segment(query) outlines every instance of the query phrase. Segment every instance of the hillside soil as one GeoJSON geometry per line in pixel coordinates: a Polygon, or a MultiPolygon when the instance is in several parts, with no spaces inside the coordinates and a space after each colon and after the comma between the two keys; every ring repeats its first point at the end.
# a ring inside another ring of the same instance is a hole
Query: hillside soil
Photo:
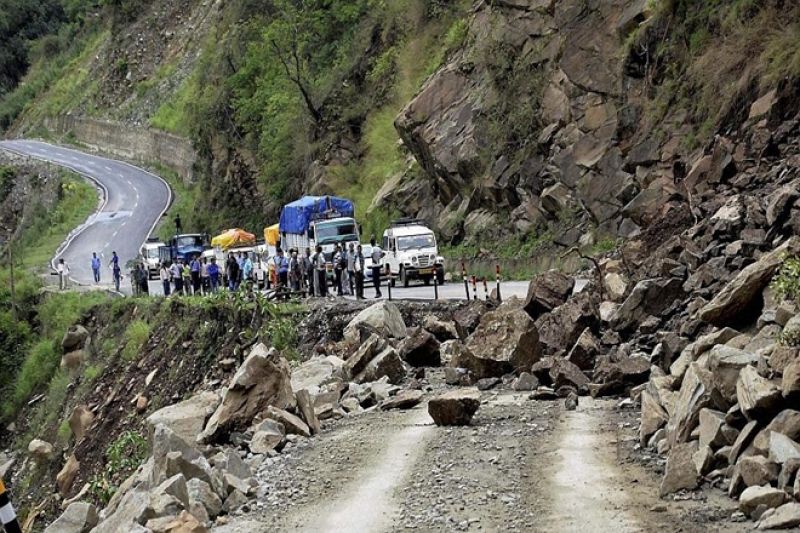
{"type": "MultiPolygon", "coordinates": [[[[582,398],[577,411],[565,411],[562,400],[551,402],[530,400],[526,392],[483,392],[482,404],[470,427],[435,427],[424,403],[408,411],[375,411],[330,422],[318,437],[299,443],[296,448],[264,463],[258,474],[260,486],[256,502],[213,530],[222,533],[266,531],[583,531],[745,531],[745,526],[728,521],[736,504],[713,492],[697,497],[682,496],[666,500],[658,499],[657,476],[645,467],[633,444],[637,417],[633,410],[618,409],[615,402],[582,398]]],[[[429,378],[433,384],[443,378],[434,370],[429,378]]]]}

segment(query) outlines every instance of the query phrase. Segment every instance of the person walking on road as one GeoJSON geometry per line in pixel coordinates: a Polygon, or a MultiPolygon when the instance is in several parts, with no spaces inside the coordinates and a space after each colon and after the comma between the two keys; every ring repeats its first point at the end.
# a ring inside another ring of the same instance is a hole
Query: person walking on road
{"type": "Polygon", "coordinates": [[[353,258],[353,269],[355,285],[355,292],[357,300],[361,300],[364,299],[364,280],[365,260],[363,254],[361,245],[358,245],[353,258]]]}
{"type": "Polygon", "coordinates": [[[167,297],[170,295],[170,271],[166,263],[162,263],[159,272],[159,278],[162,284],[164,296],[167,297]]]}
{"type": "Polygon", "coordinates": [[[200,294],[201,284],[201,274],[202,266],[199,257],[195,256],[191,261],[190,266],[190,274],[192,286],[193,294],[198,295],[200,294]]]}
{"type": "Polygon", "coordinates": [[[95,283],[99,283],[100,281],[101,260],[97,256],[96,252],[92,254],[91,266],[93,273],[93,278],[95,283]]]}
{"type": "Polygon", "coordinates": [[[381,287],[381,282],[382,260],[385,254],[381,248],[377,246],[375,237],[373,235],[370,241],[372,248],[371,258],[372,260],[372,267],[373,281],[376,293],[374,298],[382,298],[381,287]]]}
{"type": "Polygon", "coordinates": [[[59,286],[60,290],[66,290],[68,285],[68,279],[70,271],[68,265],[63,258],[60,258],[57,264],[57,270],[59,277],[59,286]]]}
{"type": "Polygon", "coordinates": [[[216,262],[216,257],[211,257],[210,263],[208,266],[208,273],[211,293],[215,293],[216,292],[220,282],[220,269],[216,262]]]}
{"type": "Polygon", "coordinates": [[[119,258],[116,251],[112,251],[112,257],[109,264],[112,270],[112,275],[114,283],[115,289],[118,293],[120,291],[121,273],[121,269],[119,263],[119,258]]]}
{"type": "Polygon", "coordinates": [[[238,289],[238,284],[240,272],[239,265],[233,253],[229,253],[228,259],[226,265],[226,273],[228,281],[229,290],[234,291],[238,289]]]}

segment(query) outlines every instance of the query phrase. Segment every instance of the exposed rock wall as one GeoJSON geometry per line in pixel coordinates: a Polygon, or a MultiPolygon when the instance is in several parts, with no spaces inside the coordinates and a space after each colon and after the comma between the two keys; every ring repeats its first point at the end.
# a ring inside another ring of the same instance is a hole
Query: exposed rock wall
{"type": "Polygon", "coordinates": [[[161,131],[110,121],[78,116],[60,116],[44,120],[45,127],[59,134],[71,134],[78,141],[94,149],[126,159],[149,163],[158,163],[173,170],[186,181],[192,181],[194,174],[194,165],[198,157],[190,140],[161,131]]]}

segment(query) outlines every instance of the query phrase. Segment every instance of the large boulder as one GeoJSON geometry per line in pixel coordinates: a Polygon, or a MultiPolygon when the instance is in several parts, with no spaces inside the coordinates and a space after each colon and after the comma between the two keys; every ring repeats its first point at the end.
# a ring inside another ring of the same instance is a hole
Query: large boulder
{"type": "Polygon", "coordinates": [[[406,376],[407,366],[395,349],[388,345],[384,350],[374,357],[366,366],[363,371],[352,379],[357,383],[365,383],[377,381],[384,377],[388,378],[388,382],[395,385],[401,383],[406,376]]]}
{"type": "Polygon", "coordinates": [[[762,256],[758,261],[744,268],[707,304],[699,312],[699,319],[721,327],[742,322],[761,309],[761,293],[767,286],[786,256],[800,253],[800,238],[792,237],[783,244],[771,252],[762,256]]]}
{"type": "Polygon", "coordinates": [[[363,372],[366,367],[386,346],[386,341],[377,334],[372,334],[352,353],[345,363],[344,368],[346,375],[352,378],[363,372]]]}
{"type": "Polygon", "coordinates": [[[46,441],[39,439],[32,439],[28,446],[28,451],[32,458],[38,463],[42,463],[50,460],[53,456],[54,450],[53,445],[46,441]]]}
{"type": "Polygon", "coordinates": [[[718,389],[726,400],[732,404],[736,402],[736,385],[738,381],[740,372],[745,366],[757,364],[758,358],[755,354],[722,344],[718,344],[712,348],[708,354],[708,367],[712,374],[716,385],[718,389]]]}
{"type": "Polygon", "coordinates": [[[674,411],[667,425],[667,436],[671,444],[686,442],[699,423],[700,411],[705,408],[728,409],[715,386],[712,374],[697,363],[691,363],[685,375],[675,402],[674,411]]]}
{"type": "Polygon", "coordinates": [[[782,398],[781,391],[775,383],[760,376],[755,366],[746,366],[740,372],[736,387],[738,403],[743,414],[749,419],[766,419],[774,415],[780,408],[782,404],[782,398]]]}
{"type": "Polygon", "coordinates": [[[62,339],[61,345],[64,354],[82,349],[89,336],[89,332],[81,325],[74,325],[67,330],[62,339]]]}
{"type": "Polygon", "coordinates": [[[789,498],[785,491],[772,487],[768,486],[753,486],[749,487],[743,491],[739,498],[739,509],[746,515],[751,517],[756,510],[760,507],[771,509],[781,505],[789,498]]]}
{"type": "Polygon", "coordinates": [[[69,456],[69,457],[62,468],[58,473],[56,477],[56,483],[58,490],[62,497],[66,497],[70,490],[80,470],[80,463],[77,459],[74,453],[69,456]]]}
{"type": "Polygon", "coordinates": [[[592,332],[590,328],[585,328],[567,355],[566,359],[576,365],[583,370],[590,370],[594,368],[596,356],[601,353],[601,348],[599,342],[592,332]]]}
{"type": "Polygon", "coordinates": [[[266,454],[277,448],[283,440],[285,435],[285,429],[282,423],[269,419],[265,419],[253,427],[253,436],[250,441],[249,446],[251,452],[255,454],[266,454]]]}
{"type": "Polygon", "coordinates": [[[753,486],[769,485],[777,480],[780,468],[778,464],[763,456],[757,455],[743,457],[736,463],[743,482],[746,487],[753,486]]]}
{"type": "Polygon", "coordinates": [[[96,507],[90,503],[80,502],[74,502],[69,505],[62,515],[47,527],[44,531],[46,533],[87,533],[98,524],[98,515],[96,507]]]}
{"type": "Polygon", "coordinates": [[[800,503],[792,502],[788,502],[773,510],[769,510],[762,515],[757,525],[758,529],[766,530],[775,529],[788,529],[796,527],[800,525],[800,503]]]}
{"type": "Polygon", "coordinates": [[[169,428],[179,437],[188,442],[194,442],[204,429],[206,422],[219,406],[220,400],[219,393],[212,391],[203,391],[184,401],[162,408],[148,416],[147,421],[152,431],[157,425],[162,424],[169,428]]]}
{"type": "Polygon", "coordinates": [[[69,419],[68,424],[76,442],[80,441],[86,433],[86,432],[93,422],[95,418],[95,416],[87,406],[80,405],[75,407],[69,419]]]}
{"type": "Polygon", "coordinates": [[[288,361],[273,348],[269,349],[264,344],[257,344],[233,377],[228,388],[224,393],[221,403],[209,420],[200,438],[202,441],[209,442],[224,440],[231,431],[246,429],[257,415],[264,412],[268,406],[274,406],[280,409],[292,408],[295,404],[295,398],[292,389],[288,361]]]}
{"type": "Polygon", "coordinates": [[[536,326],[539,332],[539,339],[545,354],[555,354],[562,350],[569,350],[577,341],[583,332],[588,328],[593,329],[599,324],[599,310],[590,291],[584,291],[574,296],[549,313],[539,317],[536,321],[536,326]]]}
{"type": "Polygon", "coordinates": [[[650,372],[650,363],[646,358],[639,356],[629,356],[613,362],[608,360],[601,361],[595,369],[589,391],[595,397],[624,392],[635,386],[646,382],[650,372]]]}
{"type": "Polygon", "coordinates": [[[646,390],[641,393],[641,418],[639,434],[641,446],[645,446],[653,435],[666,424],[669,418],[668,414],[664,408],[651,393],[646,390]]]}
{"type": "Polygon", "coordinates": [[[398,350],[403,360],[413,367],[429,367],[441,365],[440,348],[440,344],[433,334],[419,327],[413,329],[405,339],[401,343],[398,350]]]}
{"type": "Polygon", "coordinates": [[[302,390],[308,390],[310,394],[316,395],[323,386],[328,383],[335,380],[339,370],[344,367],[346,363],[342,360],[335,356],[329,356],[325,357],[315,357],[306,361],[292,371],[291,376],[291,383],[292,389],[296,392],[302,390]]]}
{"type": "Polygon", "coordinates": [[[612,327],[619,331],[633,329],[646,318],[650,316],[658,316],[673,304],[676,299],[683,296],[683,279],[670,277],[666,278],[645,279],[636,284],[629,295],[615,313],[611,321],[612,327]]]}
{"type": "Polygon", "coordinates": [[[530,282],[525,303],[523,308],[534,320],[543,314],[547,313],[564,303],[572,292],[575,282],[573,278],[562,273],[556,270],[550,270],[534,277],[530,282]]]}
{"type": "Polygon", "coordinates": [[[695,489],[698,485],[698,475],[693,458],[698,449],[698,444],[695,440],[691,442],[676,444],[670,450],[667,460],[665,472],[660,488],[660,495],[663,496],[670,494],[682,489],[695,489]]]}
{"type": "Polygon", "coordinates": [[[477,378],[496,377],[512,372],[527,371],[541,356],[538,332],[532,319],[512,299],[484,316],[475,332],[469,337],[466,344],[467,350],[461,353],[457,365],[451,362],[451,365],[463,367],[473,372],[477,378]]]}
{"type": "Polygon", "coordinates": [[[428,412],[433,419],[436,425],[442,426],[459,425],[468,425],[480,404],[480,393],[473,390],[453,390],[431,399],[428,404],[428,412]]]}
{"type": "Polygon", "coordinates": [[[311,437],[311,431],[308,425],[301,419],[295,415],[284,410],[273,406],[269,406],[265,415],[269,418],[281,424],[284,428],[287,434],[293,434],[305,437],[311,437]]]}
{"type": "Polygon", "coordinates": [[[534,364],[531,369],[531,373],[538,379],[541,384],[551,386],[555,389],[565,386],[574,388],[576,391],[585,392],[589,383],[589,378],[574,364],[562,358],[554,357],[545,357],[534,364]]]}
{"type": "Polygon", "coordinates": [[[782,465],[792,459],[800,459],[800,444],[799,444],[784,434],[772,431],[769,439],[769,459],[774,462],[782,465]]]}
{"type": "Polygon", "coordinates": [[[387,301],[381,301],[365,309],[356,315],[345,328],[344,333],[345,339],[355,344],[360,340],[359,325],[367,325],[386,337],[393,337],[399,339],[404,338],[406,334],[406,326],[399,310],[395,304],[387,301]]]}

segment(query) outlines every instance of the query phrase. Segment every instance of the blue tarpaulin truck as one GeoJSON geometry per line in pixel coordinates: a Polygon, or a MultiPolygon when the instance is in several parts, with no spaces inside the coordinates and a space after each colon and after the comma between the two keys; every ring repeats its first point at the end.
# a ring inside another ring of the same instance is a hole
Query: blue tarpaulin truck
{"type": "Polygon", "coordinates": [[[350,200],[333,196],[305,196],[286,205],[282,210],[279,225],[282,249],[287,250],[294,248],[302,255],[307,247],[313,251],[317,245],[322,246],[327,262],[332,261],[332,256],[336,243],[346,247],[350,242],[359,243],[359,229],[354,217],[354,205],[350,200]]]}
{"type": "Polygon", "coordinates": [[[205,249],[210,248],[209,243],[209,239],[207,234],[182,234],[174,236],[164,245],[159,248],[160,262],[189,261],[196,257],[200,257],[205,249]]]}

